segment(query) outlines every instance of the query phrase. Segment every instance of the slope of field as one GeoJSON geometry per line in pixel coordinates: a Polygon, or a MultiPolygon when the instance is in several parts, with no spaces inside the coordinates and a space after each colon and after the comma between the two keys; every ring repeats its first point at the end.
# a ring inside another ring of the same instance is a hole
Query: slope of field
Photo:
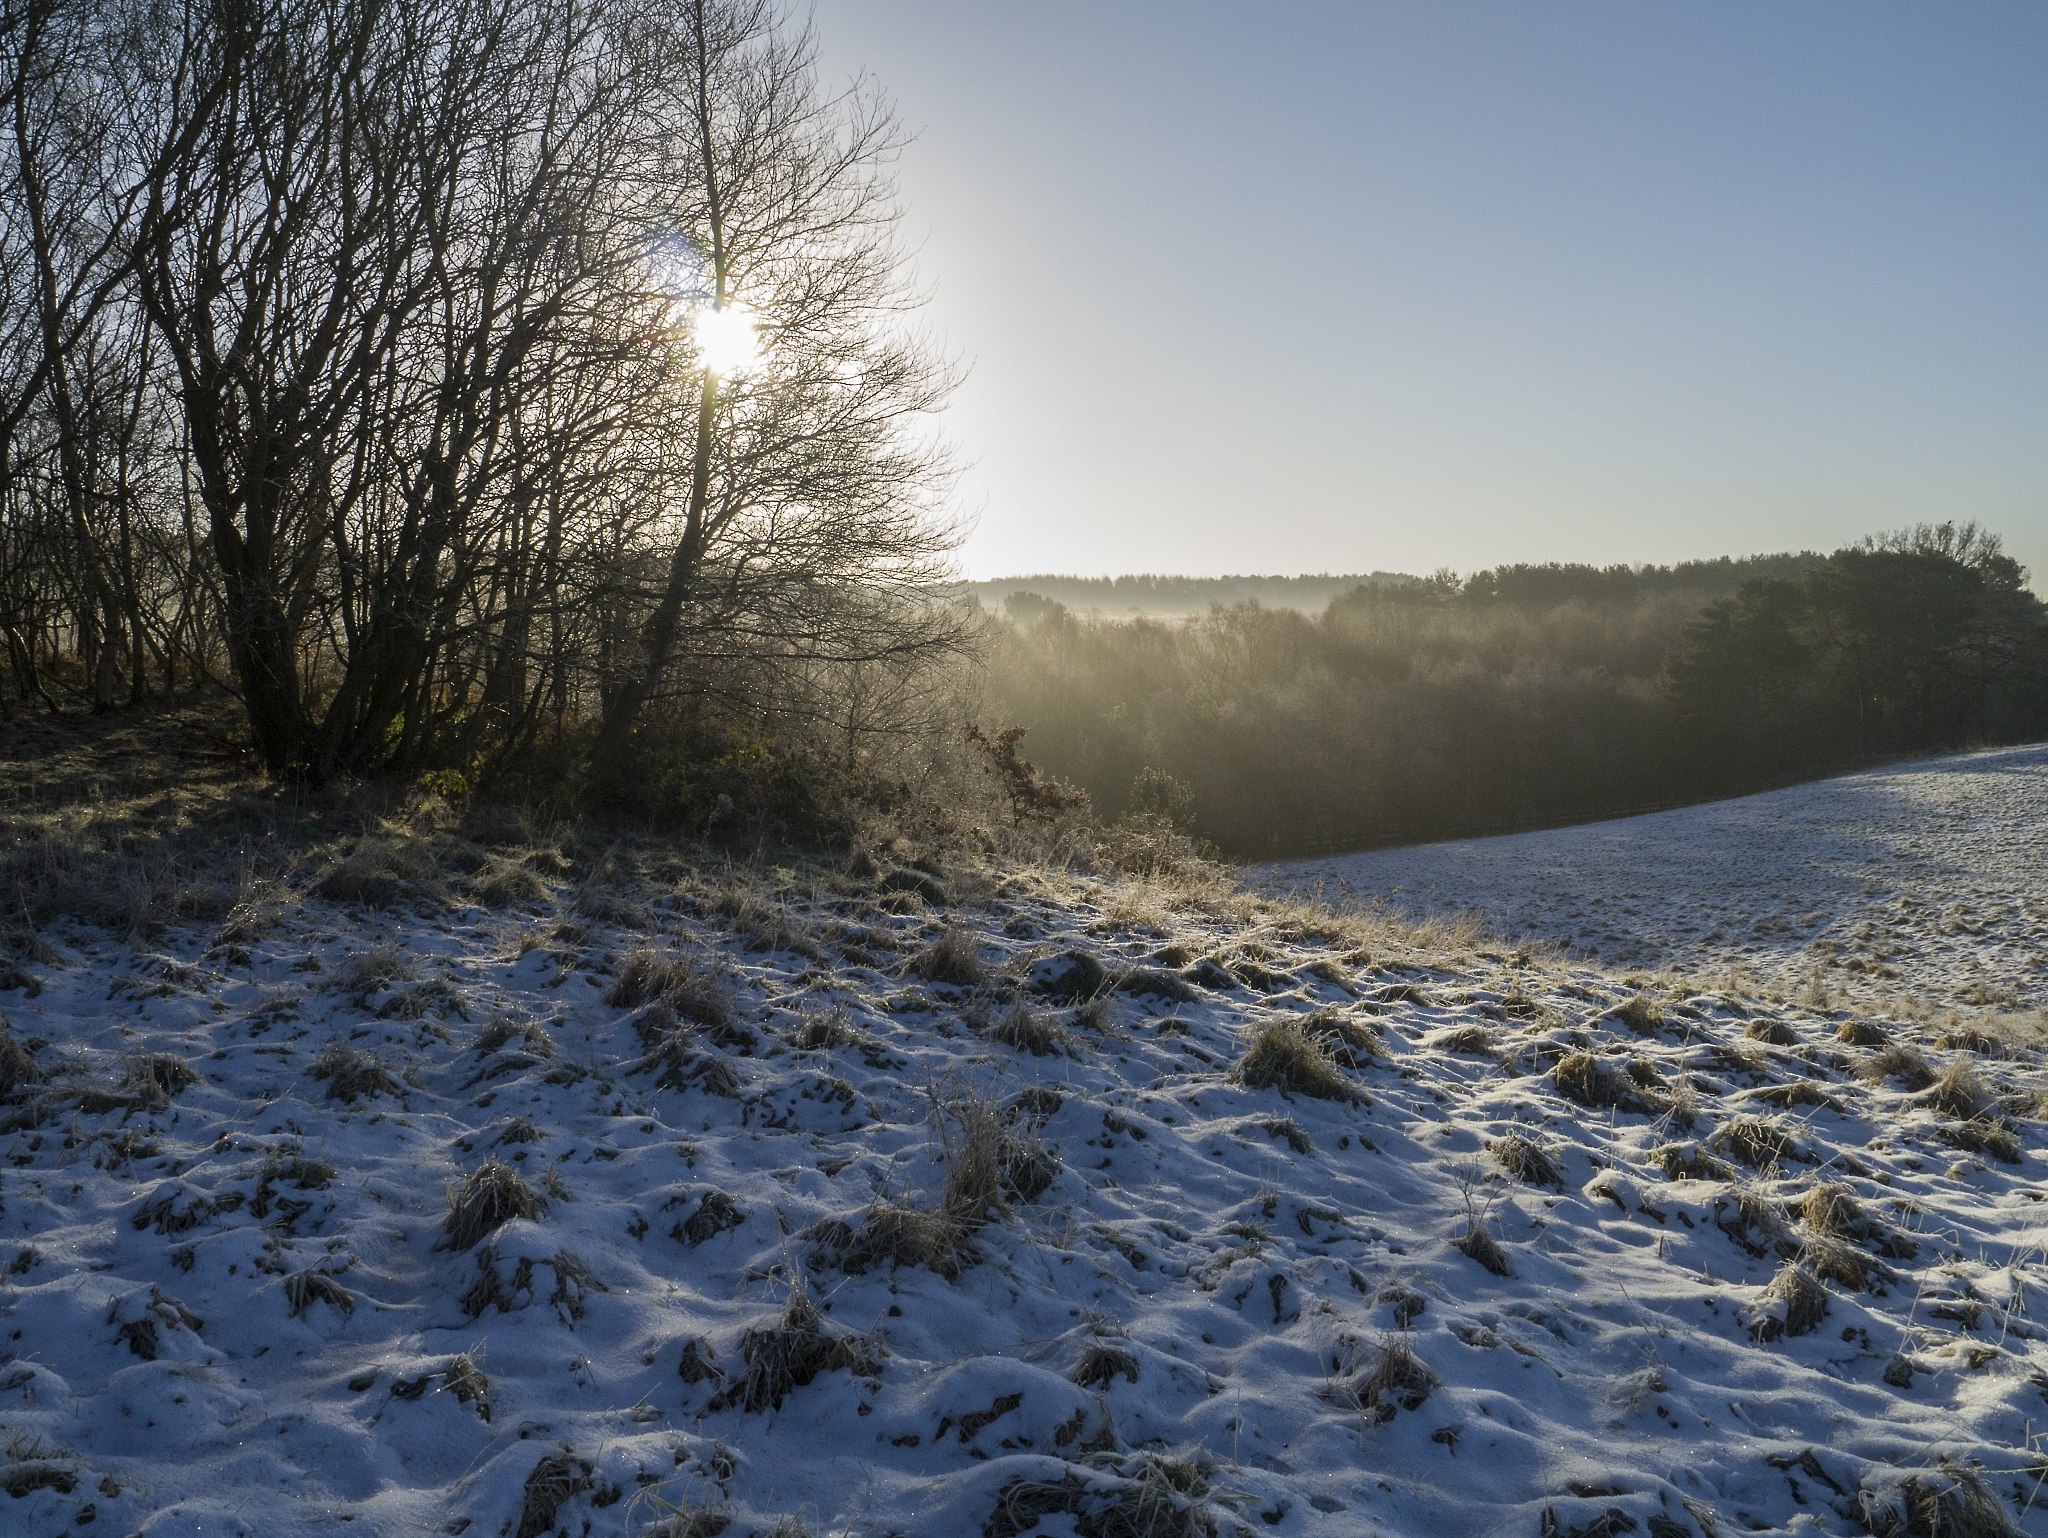
{"type": "Polygon", "coordinates": [[[1001,866],[749,872],[443,843],[436,871],[374,837],[294,890],[261,891],[217,929],[129,942],[80,926],[51,926],[2,979],[0,1204],[0,1529],[27,1534],[298,1535],[880,1534],[1148,1538],[1230,1533],[1431,1535],[2048,1534],[2037,1428],[2048,1420],[2048,1201],[2038,1048],[1686,984],[1640,993],[1595,967],[1483,950],[1301,907],[1171,895],[1001,866]]]}
{"type": "Polygon", "coordinates": [[[1320,892],[1333,904],[1380,900],[1412,913],[1463,911],[1479,915],[1500,935],[1545,940],[1579,957],[1620,967],[1667,968],[1720,978],[1734,965],[1771,987],[1821,986],[1860,997],[1920,996],[1935,1004],[2037,1008],[2048,1002],[2048,747],[2034,746],[1903,765],[1670,812],[1544,832],[1387,850],[1263,867],[1257,880],[1270,889],[1320,892]]]}

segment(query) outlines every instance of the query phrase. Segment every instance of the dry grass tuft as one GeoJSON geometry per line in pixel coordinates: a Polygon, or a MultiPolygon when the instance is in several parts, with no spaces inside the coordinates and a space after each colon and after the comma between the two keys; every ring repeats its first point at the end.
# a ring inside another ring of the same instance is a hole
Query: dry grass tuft
{"type": "Polygon", "coordinates": [[[1014,1479],[999,1490],[994,1511],[982,1526],[982,1538],[1014,1538],[1037,1531],[1045,1517],[1071,1516],[1073,1531],[1091,1538],[1216,1538],[1218,1527],[1212,1506],[1204,1499],[1210,1491],[1206,1465],[1199,1459],[1147,1450],[1115,1460],[1107,1446],[1093,1453],[1090,1462],[1114,1468],[1120,1477],[1111,1480],[1102,1473],[1068,1472],[1061,1480],[1014,1479]]]}
{"type": "Polygon", "coordinates": [[[1525,1184],[1548,1187],[1563,1190],[1565,1183],[1564,1171],[1556,1158],[1531,1141],[1517,1134],[1511,1134],[1492,1143],[1489,1149],[1503,1167],[1525,1184]]]}
{"type": "Polygon", "coordinates": [[[1887,1033],[1873,1021],[1858,1018],[1844,1021],[1835,1032],[1835,1039],[1842,1044],[1868,1048],[1879,1048],[1889,1044],[1890,1039],[1887,1033]]]}
{"type": "Polygon", "coordinates": [[[1273,1088],[1314,1098],[1352,1102],[1362,1098],[1357,1090],[1344,1078],[1319,1040],[1304,1029],[1300,1017],[1272,1017],[1260,1027],[1231,1077],[1251,1088],[1273,1088]]]}
{"type": "Polygon", "coordinates": [[[1895,1044],[1877,1052],[1857,1066],[1855,1072],[1858,1077],[1873,1083],[1888,1079],[1897,1079],[1910,1091],[1916,1092],[1924,1089],[1934,1081],[1934,1071],[1920,1052],[1909,1046],[1895,1044]]]}
{"type": "Polygon", "coordinates": [[[735,1006],[731,990],[722,972],[675,950],[661,951],[643,948],[628,955],[604,998],[613,1007],[637,1008],[659,1001],[675,1011],[678,1016],[705,1026],[724,1026],[730,1024],[735,1006]]]}
{"type": "Polygon", "coordinates": [[[377,1056],[340,1042],[331,1042],[317,1054],[310,1071],[315,1078],[326,1081],[328,1098],[353,1103],[362,1097],[383,1094],[394,1096],[402,1095],[402,1086],[377,1056]]]}
{"type": "Polygon", "coordinates": [[[1423,1044],[1437,1050],[1458,1054],[1492,1057],[1494,1053],[1491,1033],[1484,1027],[1476,1024],[1450,1029],[1425,1039],[1423,1044]]]}
{"type": "Polygon", "coordinates": [[[4,1023],[0,1021],[0,1098],[10,1099],[45,1083],[45,1076],[32,1050],[13,1034],[4,1023]]]}
{"type": "Polygon", "coordinates": [[[1080,1041],[1074,1034],[1048,1017],[1040,1016],[1021,1002],[992,1022],[982,1032],[989,1040],[1039,1057],[1056,1055],[1079,1056],[1080,1041]]]}
{"type": "Polygon", "coordinates": [[[1951,1062],[1926,1093],[1926,1102],[1943,1115],[1965,1121],[1982,1116],[1992,1101],[1991,1092],[1978,1077],[1972,1065],[1965,1059],[1958,1057],[1951,1062]]]}
{"type": "Polygon", "coordinates": [[[1800,1080],[1782,1084],[1764,1086],[1747,1092],[1743,1098],[1757,1101],[1787,1110],[1803,1107],[1822,1108],[1839,1113],[1842,1109],[1841,1103],[1823,1086],[1811,1080],[1800,1080]]]}
{"type": "Polygon", "coordinates": [[[1714,1224],[1729,1240],[1751,1255],[1759,1257],[1777,1253],[1782,1259],[1796,1253],[1798,1247],[1777,1207],[1753,1185],[1743,1184],[1715,1201],[1714,1224]]]}
{"type": "Polygon", "coordinates": [[[1639,991],[1612,1012],[1614,1018],[1619,1020],[1637,1035],[1646,1036],[1654,1035],[1664,1030],[1666,1022],[1662,1008],[1651,999],[1646,991],[1639,991]]]}
{"type": "Polygon", "coordinates": [[[494,855],[471,880],[470,885],[478,901],[486,907],[503,908],[538,905],[551,901],[555,893],[542,876],[523,860],[494,855]]]}
{"type": "Polygon", "coordinates": [[[1938,1039],[1936,1045],[1945,1050],[1965,1051],[1981,1055],[2001,1055],[2005,1046],[1996,1038],[1980,1030],[1967,1027],[1957,1027],[1944,1032],[1938,1039]]]}
{"type": "Polygon", "coordinates": [[[451,1359],[443,1375],[443,1385],[446,1391],[453,1393],[459,1403],[474,1404],[480,1419],[487,1424],[492,1418],[489,1380],[468,1354],[459,1354],[451,1359]]]}
{"type": "Polygon", "coordinates": [[[1507,1253],[1486,1227],[1482,1219],[1476,1216],[1468,1220],[1467,1230],[1455,1243],[1455,1247],[1494,1275],[1504,1277],[1511,1275],[1512,1270],[1507,1253]]]}
{"type": "Polygon", "coordinates": [[[1747,1025],[1743,1034],[1745,1038],[1780,1047],[1791,1047],[1799,1044],[1799,1037],[1787,1023],[1772,1019],[1755,1019],[1747,1025]]]}
{"type": "Polygon", "coordinates": [[[1890,1269],[1857,1249],[1836,1239],[1824,1237],[1812,1237],[1801,1248],[1800,1259],[1818,1277],[1854,1291],[1865,1291],[1887,1286],[1897,1280],[1890,1269]]]}
{"type": "Polygon", "coordinates": [[[1868,1229],[1868,1220],[1848,1187],[1840,1182],[1823,1182],[1810,1189],[1800,1203],[1800,1214],[1806,1224],[1815,1234],[1831,1237],[1854,1237],[1862,1235],[1868,1229]]]}
{"type": "Polygon", "coordinates": [[[479,1055],[488,1057],[515,1041],[544,1061],[554,1056],[554,1045],[543,1027],[535,1022],[521,1022],[500,1016],[489,1020],[475,1039],[474,1048],[479,1055]]]}
{"type": "Polygon", "coordinates": [[[1200,997],[1199,990],[1174,972],[1154,967],[1136,967],[1123,970],[1116,975],[1113,986],[1116,991],[1133,996],[1153,996],[1177,1003],[1193,1002],[1200,997]]]}
{"type": "Polygon", "coordinates": [[[1369,1368],[1345,1388],[1347,1395],[1370,1423],[1377,1424],[1392,1420],[1399,1410],[1417,1411],[1442,1380],[1419,1359],[1405,1336],[1395,1335],[1384,1338],[1369,1368]]]}
{"type": "Polygon", "coordinates": [[[163,1105],[184,1090],[199,1082],[200,1075],[183,1059],[171,1053],[139,1053],[127,1059],[123,1071],[124,1088],[147,1103],[163,1105]]]}
{"type": "Polygon", "coordinates": [[[546,1211],[546,1200],[508,1166],[493,1159],[465,1178],[450,1194],[450,1211],[433,1248],[466,1252],[504,1223],[516,1219],[533,1220],[546,1211]]]}
{"type": "Polygon", "coordinates": [[[392,907],[406,899],[439,896],[434,851],[426,841],[387,835],[367,835],[339,857],[313,886],[313,895],[332,903],[383,908],[392,907]]]}
{"type": "MultiPolygon", "coordinates": [[[[1939,1467],[1939,1477],[1917,1472],[1889,1490],[1866,1486],[1858,1492],[1859,1515],[1864,1529],[1878,1538],[2021,1538],[2021,1530],[2010,1522],[2001,1499],[1979,1472],[1964,1465],[1944,1460],[1939,1467]]],[[[1910,1368],[1905,1375],[1910,1383],[1910,1368]]]]}
{"type": "Polygon", "coordinates": [[[1811,1271],[1798,1262],[1787,1262],[1763,1291],[1757,1306],[1750,1311],[1749,1322],[1753,1337],[1759,1344],[1809,1333],[1823,1321],[1828,1311],[1827,1294],[1811,1271]]]}
{"type": "Polygon", "coordinates": [[[1552,1072],[1553,1083],[1562,1096],[1588,1108],[1601,1109],[1611,1108],[1637,1114],[1650,1114],[1664,1109],[1666,1102],[1662,1095],[1639,1084],[1631,1074],[1611,1068],[1588,1051],[1576,1051],[1568,1054],[1559,1060],[1552,1072]]]}
{"type": "Polygon", "coordinates": [[[823,1318],[810,1299],[803,1278],[799,1274],[779,1319],[772,1325],[751,1327],[742,1335],[741,1350],[747,1370],[735,1384],[712,1400],[713,1408],[736,1407],[748,1414],[779,1408],[790,1390],[810,1384],[821,1372],[842,1369],[861,1376],[874,1372],[878,1364],[873,1347],[855,1337],[825,1331],[823,1318]]]}
{"type": "Polygon", "coordinates": [[[1668,1179],[1725,1182],[1735,1177],[1731,1166],[1703,1150],[1696,1141],[1665,1144],[1656,1150],[1653,1156],[1668,1179]]]}
{"type": "Polygon", "coordinates": [[[980,987],[988,981],[988,974],[978,957],[976,943],[972,934],[957,928],[948,928],[906,962],[904,969],[926,981],[965,988],[980,987]]]}
{"type": "Polygon", "coordinates": [[[288,1276],[282,1285],[291,1317],[299,1317],[316,1303],[325,1303],[346,1315],[351,1315],[355,1306],[353,1296],[327,1273],[316,1268],[301,1271],[288,1276]]]}
{"type": "Polygon", "coordinates": [[[1757,1169],[1766,1169],[1797,1157],[1797,1143],[1787,1132],[1774,1122],[1761,1118],[1737,1118],[1727,1123],[1712,1140],[1725,1148],[1743,1163],[1757,1169]]]}
{"type": "Polygon", "coordinates": [[[524,1487],[520,1520],[513,1538],[540,1538],[554,1528],[561,1507],[591,1485],[592,1464],[575,1456],[566,1445],[561,1453],[544,1455],[530,1473],[524,1487]]]}
{"type": "Polygon", "coordinates": [[[1120,1375],[1133,1385],[1139,1381],[1140,1365],[1136,1356],[1127,1349],[1110,1341],[1096,1339],[1086,1346],[1078,1363],[1069,1375],[1070,1380],[1079,1386],[1105,1392],[1111,1387],[1114,1379],[1120,1375]]]}
{"type": "Polygon", "coordinates": [[[1364,1023],[1345,1017],[1334,1008],[1322,1007],[1303,1017],[1300,1022],[1303,1032],[1320,1046],[1339,1067],[1354,1069],[1364,1068],[1373,1057],[1384,1055],[1384,1044],[1378,1033],[1364,1023]]]}

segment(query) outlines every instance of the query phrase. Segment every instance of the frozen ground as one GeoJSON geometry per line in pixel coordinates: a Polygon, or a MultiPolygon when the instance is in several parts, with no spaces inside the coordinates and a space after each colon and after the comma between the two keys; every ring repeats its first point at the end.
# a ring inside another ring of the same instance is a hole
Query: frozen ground
{"type": "MultiPolygon", "coordinates": [[[[371,1535],[900,1534],[923,1538],[1177,1538],[1226,1533],[1732,1538],[1735,1533],[2048,1533],[2039,1427],[2048,1415],[2048,1241],[2039,1054],[1710,988],[1635,993],[1595,966],[1426,949],[1370,922],[1224,900],[1203,908],[1095,882],[987,867],[717,876],[677,862],[620,871],[505,852],[442,887],[377,874],[371,849],[333,881],[381,908],[274,891],[211,931],[136,942],[60,926],[1,996],[0,1071],[0,1532],[205,1538],[371,1535]],[[450,1201],[491,1187],[505,1202],[454,1233],[450,1201]],[[984,1194],[942,1212],[947,1188],[984,1194]]],[[[2020,755],[1855,782],[1873,806],[2024,782],[2041,760],[2020,755]]],[[[1930,867],[1980,836],[1959,825],[1930,867]]]]}
{"type": "Polygon", "coordinates": [[[1502,936],[1542,938],[1581,957],[1624,968],[1676,969],[1719,978],[1734,964],[1776,987],[1820,982],[1858,997],[1917,993],[1939,1004],[2037,1008],[2048,1001],[2048,747],[2033,746],[1902,765],[1687,809],[1558,830],[1388,850],[1267,867],[1259,874],[1265,886],[1320,891],[1333,903],[1378,898],[1412,913],[1471,911],[1502,936]]]}

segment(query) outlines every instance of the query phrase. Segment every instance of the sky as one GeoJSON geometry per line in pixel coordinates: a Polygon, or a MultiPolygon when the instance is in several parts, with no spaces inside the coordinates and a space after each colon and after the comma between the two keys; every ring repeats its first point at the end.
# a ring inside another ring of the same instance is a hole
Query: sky
{"type": "Polygon", "coordinates": [[[898,168],[927,325],[968,371],[943,424],[961,453],[965,575],[1474,570],[1510,561],[1646,562],[1837,545],[1913,521],[1973,518],[1996,530],[2048,589],[2048,5],[1841,3],[1260,4],[821,0],[814,14],[827,80],[869,72],[916,135],[898,168]]]}

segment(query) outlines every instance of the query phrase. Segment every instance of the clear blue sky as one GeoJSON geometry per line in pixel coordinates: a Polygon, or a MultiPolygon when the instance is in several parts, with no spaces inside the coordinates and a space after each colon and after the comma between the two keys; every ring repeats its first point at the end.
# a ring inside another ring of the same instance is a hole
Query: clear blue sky
{"type": "Polygon", "coordinates": [[[1972,517],[1999,529],[2048,592],[2048,4],[1795,3],[1257,4],[823,0],[815,14],[827,78],[871,71],[919,136],[899,167],[932,325],[971,369],[946,425],[971,462],[960,491],[977,523],[960,556],[968,574],[1473,569],[1510,560],[1650,561],[1836,544],[1911,520],[1972,517]]]}

